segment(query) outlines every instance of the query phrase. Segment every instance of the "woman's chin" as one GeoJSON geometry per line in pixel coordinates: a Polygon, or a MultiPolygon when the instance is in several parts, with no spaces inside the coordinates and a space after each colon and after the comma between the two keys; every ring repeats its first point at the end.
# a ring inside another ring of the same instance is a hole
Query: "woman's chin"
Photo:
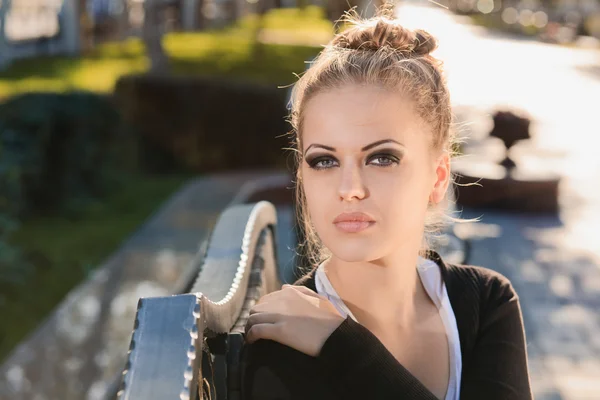
{"type": "Polygon", "coordinates": [[[366,244],[353,243],[349,243],[345,245],[340,245],[328,247],[332,254],[336,258],[345,262],[363,262],[371,260],[378,258],[376,249],[366,244]]]}

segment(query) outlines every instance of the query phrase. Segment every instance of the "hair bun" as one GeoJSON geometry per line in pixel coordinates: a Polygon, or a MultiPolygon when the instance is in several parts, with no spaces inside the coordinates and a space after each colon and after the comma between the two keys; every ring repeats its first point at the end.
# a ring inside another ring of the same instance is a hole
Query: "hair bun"
{"type": "Polygon", "coordinates": [[[426,31],[419,29],[414,31],[415,38],[414,39],[415,46],[413,52],[419,55],[426,55],[432,52],[436,49],[438,44],[436,39],[430,34],[426,31]]]}
{"type": "Polygon", "coordinates": [[[422,56],[427,55],[437,48],[437,41],[432,35],[425,31],[418,29],[414,31],[403,27],[392,19],[384,18],[379,17],[371,21],[376,23],[367,24],[359,22],[354,24],[355,26],[337,35],[332,42],[333,46],[354,50],[377,51],[381,49],[387,48],[399,51],[408,55],[417,56],[422,56]]]}

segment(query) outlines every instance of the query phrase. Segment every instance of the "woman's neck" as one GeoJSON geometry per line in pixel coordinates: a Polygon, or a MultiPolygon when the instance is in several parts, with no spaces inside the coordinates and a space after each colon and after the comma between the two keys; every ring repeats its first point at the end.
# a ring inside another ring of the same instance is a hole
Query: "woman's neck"
{"type": "Polygon", "coordinates": [[[406,328],[412,325],[419,305],[428,298],[419,278],[417,267],[419,256],[418,251],[406,251],[400,251],[385,258],[368,262],[347,262],[333,257],[325,262],[324,268],[328,278],[338,294],[360,323],[366,326],[385,331],[389,329],[406,328]]]}

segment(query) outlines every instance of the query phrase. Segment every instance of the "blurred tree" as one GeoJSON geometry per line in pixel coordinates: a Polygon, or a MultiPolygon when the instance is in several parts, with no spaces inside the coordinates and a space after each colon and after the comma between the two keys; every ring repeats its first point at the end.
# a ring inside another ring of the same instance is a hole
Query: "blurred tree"
{"type": "Polygon", "coordinates": [[[129,34],[129,25],[130,27],[129,18],[129,5],[127,0],[120,0],[120,6],[121,12],[118,17],[118,22],[119,36],[120,40],[126,39],[129,34]]]}
{"type": "Polygon", "coordinates": [[[337,33],[338,29],[338,24],[334,23],[343,16],[345,12],[353,8],[358,6],[359,0],[326,0],[326,13],[327,17],[331,22],[335,24],[337,33]]]}
{"type": "Polygon", "coordinates": [[[255,60],[261,60],[264,56],[264,46],[261,39],[265,24],[265,16],[269,9],[272,4],[272,0],[259,0],[255,3],[256,5],[256,10],[257,20],[255,28],[253,35],[253,40],[252,55],[255,60]]]}
{"type": "Polygon", "coordinates": [[[376,10],[385,4],[389,6],[393,6],[393,1],[389,0],[326,0],[326,14],[328,19],[334,24],[337,33],[341,27],[340,25],[336,23],[346,12],[354,9],[360,15],[367,18],[373,16],[376,10]]]}
{"type": "MultiPolygon", "coordinates": [[[[192,31],[198,28],[201,20],[202,14],[201,12],[203,4],[203,1],[199,0],[180,0],[181,6],[181,14],[180,18],[183,29],[188,31],[192,31]]],[[[236,1],[231,1],[227,4],[234,7],[236,5],[236,1]]]]}
{"type": "Polygon", "coordinates": [[[0,69],[5,63],[9,62],[7,58],[3,57],[7,52],[6,47],[7,45],[4,36],[4,21],[7,10],[8,11],[10,0],[0,0],[0,69]]]}
{"type": "Polygon", "coordinates": [[[142,33],[142,38],[145,44],[147,54],[150,60],[150,74],[165,74],[169,72],[169,60],[162,43],[163,31],[161,12],[164,5],[163,0],[144,0],[144,19],[142,33]]]}
{"type": "Polygon", "coordinates": [[[81,50],[83,54],[89,51],[93,47],[92,26],[92,20],[89,14],[87,4],[87,0],[77,0],[77,10],[79,17],[79,30],[81,50]]]}

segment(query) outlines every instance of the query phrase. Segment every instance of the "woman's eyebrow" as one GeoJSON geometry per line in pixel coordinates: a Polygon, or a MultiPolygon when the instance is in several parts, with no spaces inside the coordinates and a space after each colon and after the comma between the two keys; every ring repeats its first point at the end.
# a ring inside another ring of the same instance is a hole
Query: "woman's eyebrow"
{"type": "MultiPolygon", "coordinates": [[[[375,147],[385,143],[391,143],[389,142],[395,143],[401,146],[403,146],[401,143],[395,140],[391,139],[384,139],[372,143],[365,146],[361,149],[362,152],[367,151],[375,147]]],[[[310,149],[314,147],[317,148],[322,148],[333,152],[337,150],[333,147],[315,143],[310,145],[309,145],[305,151],[306,152],[310,149]]]]}

